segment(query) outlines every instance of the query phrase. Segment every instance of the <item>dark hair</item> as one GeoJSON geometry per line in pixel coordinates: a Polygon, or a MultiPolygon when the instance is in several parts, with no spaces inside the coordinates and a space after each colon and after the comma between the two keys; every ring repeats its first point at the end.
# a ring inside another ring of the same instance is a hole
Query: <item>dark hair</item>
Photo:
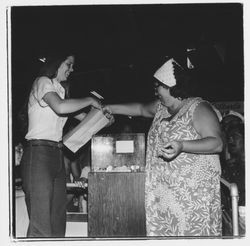
{"type": "MultiPolygon", "coordinates": [[[[55,54],[45,57],[45,61],[40,70],[38,74],[38,77],[43,76],[45,76],[51,79],[55,78],[57,75],[57,71],[60,66],[64,60],[65,61],[69,56],[75,56],[71,53],[63,53],[59,55],[55,54]]],[[[28,94],[23,105],[19,111],[17,117],[18,122],[20,126],[20,133],[23,138],[26,134],[28,130],[28,110],[29,94],[28,94]]],[[[65,98],[69,98],[69,88],[68,84],[64,84],[62,85],[65,89],[66,93],[65,98]]]]}
{"type": "Polygon", "coordinates": [[[55,54],[50,55],[46,57],[45,56],[45,61],[41,68],[40,69],[39,74],[38,72],[38,77],[43,76],[45,76],[51,79],[55,78],[57,75],[57,71],[60,66],[64,60],[65,61],[69,56],[74,56],[73,54],[69,53],[65,53],[63,54],[59,54],[61,55],[55,54]]]}
{"type": "Polygon", "coordinates": [[[234,124],[229,126],[227,130],[227,134],[233,131],[236,131],[243,136],[244,139],[245,134],[245,130],[244,123],[240,122],[239,122],[234,124]]]}
{"type": "Polygon", "coordinates": [[[242,121],[242,119],[235,115],[229,114],[225,116],[224,116],[221,122],[222,128],[223,130],[227,132],[232,126],[236,126],[241,124],[245,124],[242,121]]]}
{"type": "Polygon", "coordinates": [[[176,98],[180,98],[182,99],[187,98],[191,96],[193,96],[193,88],[191,84],[190,85],[191,78],[190,73],[189,75],[188,71],[183,68],[180,67],[174,63],[174,75],[176,79],[176,85],[172,87],[170,87],[170,95],[171,95],[176,98]]]}

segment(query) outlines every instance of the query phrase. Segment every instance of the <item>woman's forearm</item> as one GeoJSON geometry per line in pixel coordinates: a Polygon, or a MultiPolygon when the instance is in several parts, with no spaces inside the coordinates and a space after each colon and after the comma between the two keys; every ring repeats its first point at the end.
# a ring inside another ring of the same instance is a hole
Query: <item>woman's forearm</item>
{"type": "Polygon", "coordinates": [[[117,114],[133,116],[140,116],[152,118],[155,115],[156,111],[157,101],[152,101],[154,102],[144,103],[135,103],[119,104],[107,105],[107,108],[110,109],[111,112],[109,113],[113,114],[117,114]]]}
{"type": "Polygon", "coordinates": [[[101,108],[100,104],[96,100],[91,97],[82,98],[76,99],[61,99],[56,93],[52,92],[49,92],[44,95],[43,99],[53,110],[53,111],[59,115],[60,115],[77,112],[78,111],[88,106],[92,105],[96,107],[100,107],[101,108]]]}
{"type": "Polygon", "coordinates": [[[142,116],[142,112],[141,105],[140,103],[130,103],[126,104],[119,104],[107,105],[109,109],[110,109],[112,114],[128,115],[131,116],[142,116]]]}
{"type": "Polygon", "coordinates": [[[89,97],[85,97],[87,98],[73,99],[69,99],[61,100],[61,101],[58,105],[58,114],[65,114],[75,112],[91,105],[92,105],[92,99],[89,97]]]}
{"type": "Polygon", "coordinates": [[[221,138],[217,137],[204,137],[206,138],[195,140],[187,140],[182,142],[182,151],[184,152],[202,154],[209,154],[220,153],[222,150],[223,146],[223,142],[221,138]]]}

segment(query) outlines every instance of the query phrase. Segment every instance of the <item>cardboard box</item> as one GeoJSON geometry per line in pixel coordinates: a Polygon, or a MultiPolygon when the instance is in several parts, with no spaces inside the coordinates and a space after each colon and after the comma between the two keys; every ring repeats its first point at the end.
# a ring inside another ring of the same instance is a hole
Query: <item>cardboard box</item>
{"type": "Polygon", "coordinates": [[[70,149],[74,153],[79,149],[91,139],[93,135],[100,131],[103,128],[109,123],[109,119],[102,113],[102,111],[95,108],[93,108],[81,122],[72,130],[63,137],[63,142],[66,147],[70,149]]]}

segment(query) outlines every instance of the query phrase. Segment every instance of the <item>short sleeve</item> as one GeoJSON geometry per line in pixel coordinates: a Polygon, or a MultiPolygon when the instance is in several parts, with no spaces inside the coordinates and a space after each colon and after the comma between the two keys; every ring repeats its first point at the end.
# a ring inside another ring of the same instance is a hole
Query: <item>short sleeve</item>
{"type": "Polygon", "coordinates": [[[37,84],[36,96],[38,101],[41,101],[46,93],[51,92],[56,92],[56,90],[51,80],[45,77],[42,77],[38,79],[37,84]]]}
{"type": "Polygon", "coordinates": [[[56,90],[52,82],[49,78],[45,77],[40,77],[36,82],[36,83],[33,89],[33,92],[36,99],[40,105],[41,106],[47,106],[43,99],[44,95],[49,92],[56,92],[56,90]]]}

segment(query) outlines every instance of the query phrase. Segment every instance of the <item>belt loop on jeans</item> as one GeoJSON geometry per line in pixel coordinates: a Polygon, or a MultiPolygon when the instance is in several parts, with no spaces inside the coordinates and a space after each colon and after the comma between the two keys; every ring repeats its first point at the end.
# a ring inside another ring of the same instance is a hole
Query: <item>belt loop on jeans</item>
{"type": "Polygon", "coordinates": [[[27,141],[27,145],[32,146],[47,146],[52,147],[61,148],[63,147],[63,143],[61,141],[59,142],[54,141],[50,140],[40,139],[32,139],[27,141]]]}

